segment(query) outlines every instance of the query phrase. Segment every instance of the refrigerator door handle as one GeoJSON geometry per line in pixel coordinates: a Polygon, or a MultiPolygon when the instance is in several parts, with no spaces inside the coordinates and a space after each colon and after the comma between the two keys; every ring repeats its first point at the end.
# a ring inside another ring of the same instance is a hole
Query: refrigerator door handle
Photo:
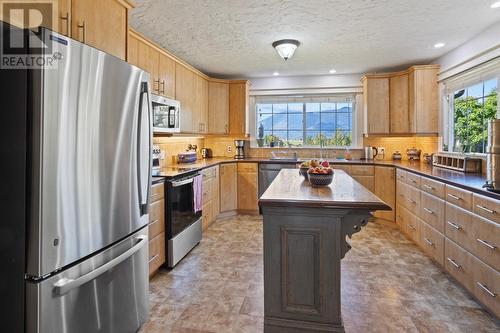
{"type": "Polygon", "coordinates": [[[148,82],[142,82],[139,100],[138,130],[137,141],[137,174],[139,194],[140,215],[142,216],[148,213],[150,190],[151,177],[152,159],[151,149],[152,145],[151,130],[151,113],[149,108],[150,102],[149,103],[148,82]],[[141,159],[142,144],[141,140],[143,133],[142,133],[144,125],[143,126],[144,98],[145,96],[147,100],[146,103],[148,118],[147,126],[148,130],[148,180],[145,197],[144,198],[142,176],[142,157],[141,159]]]}
{"type": "Polygon", "coordinates": [[[99,276],[113,268],[132,256],[143,247],[147,244],[148,236],[140,236],[136,238],[139,240],[137,244],[117,257],[113,259],[105,264],[100,266],[96,269],[76,279],[71,279],[63,278],[53,284],[54,292],[57,296],[61,296],[78,287],[90,281],[95,279],[99,276]]]}

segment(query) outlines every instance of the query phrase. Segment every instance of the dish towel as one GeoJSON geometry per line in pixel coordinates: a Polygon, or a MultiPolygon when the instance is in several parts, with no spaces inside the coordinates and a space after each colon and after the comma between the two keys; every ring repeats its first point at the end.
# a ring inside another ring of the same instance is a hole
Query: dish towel
{"type": "Polygon", "coordinates": [[[201,175],[197,175],[199,176],[194,177],[192,185],[193,187],[193,205],[194,213],[197,213],[202,210],[203,185],[203,176],[201,175]]]}

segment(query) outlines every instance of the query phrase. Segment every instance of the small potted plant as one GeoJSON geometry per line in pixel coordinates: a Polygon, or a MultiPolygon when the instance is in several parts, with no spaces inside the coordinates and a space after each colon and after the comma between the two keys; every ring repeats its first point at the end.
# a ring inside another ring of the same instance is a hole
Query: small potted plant
{"type": "Polygon", "coordinates": [[[258,132],[258,139],[256,140],[257,142],[258,147],[263,147],[264,145],[264,127],[262,123],[259,125],[258,132]]]}

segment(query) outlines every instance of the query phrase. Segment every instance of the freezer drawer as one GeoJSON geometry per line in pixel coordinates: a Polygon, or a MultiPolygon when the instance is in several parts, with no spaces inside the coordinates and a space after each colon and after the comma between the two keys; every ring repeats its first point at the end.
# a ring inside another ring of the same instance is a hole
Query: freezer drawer
{"type": "Polygon", "coordinates": [[[143,322],[147,319],[148,311],[148,231],[146,227],[108,249],[60,273],[38,283],[27,282],[26,289],[27,293],[26,306],[26,332],[31,333],[91,333],[95,332],[118,333],[136,332],[143,322]]]}

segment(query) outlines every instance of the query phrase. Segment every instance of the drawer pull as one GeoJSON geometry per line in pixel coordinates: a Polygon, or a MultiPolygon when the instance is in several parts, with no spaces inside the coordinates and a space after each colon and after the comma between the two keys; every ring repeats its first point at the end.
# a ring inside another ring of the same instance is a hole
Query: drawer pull
{"type": "Polygon", "coordinates": [[[461,200],[463,199],[455,195],[448,193],[447,195],[452,198],[456,200],[461,200]]]}
{"type": "Polygon", "coordinates": [[[454,266],[459,269],[463,268],[462,267],[462,266],[458,264],[452,259],[448,257],[447,260],[454,266]]]}
{"type": "Polygon", "coordinates": [[[435,213],[431,210],[427,208],[424,208],[424,211],[430,214],[434,214],[435,213]]]}
{"type": "Polygon", "coordinates": [[[479,205],[476,205],[476,207],[487,212],[491,214],[495,214],[495,211],[487,208],[483,206],[479,205]]]}
{"type": "Polygon", "coordinates": [[[156,219],[154,220],[151,222],[150,221],[150,225],[152,225],[158,222],[160,220],[156,219]]]}
{"type": "Polygon", "coordinates": [[[416,228],[414,226],[410,225],[407,226],[411,229],[411,230],[416,231],[416,228]]]}
{"type": "Polygon", "coordinates": [[[487,247],[492,250],[496,250],[497,247],[488,243],[489,242],[480,239],[476,239],[477,241],[478,242],[483,245],[487,247]]]}
{"type": "Polygon", "coordinates": [[[148,263],[150,263],[156,259],[159,255],[160,254],[156,254],[151,258],[149,259],[148,263]]]}
{"type": "Polygon", "coordinates": [[[450,221],[447,221],[447,225],[448,224],[457,230],[460,230],[461,228],[460,226],[450,221]]]}
{"type": "Polygon", "coordinates": [[[434,246],[434,243],[430,240],[426,238],[424,238],[425,241],[428,245],[433,246],[434,246]]]}
{"type": "Polygon", "coordinates": [[[480,281],[476,282],[479,287],[480,287],[487,293],[492,297],[496,297],[497,295],[488,289],[487,286],[483,285],[480,281]]]}
{"type": "Polygon", "coordinates": [[[412,183],[417,184],[417,181],[411,178],[408,179],[412,182],[412,183]]]}
{"type": "Polygon", "coordinates": [[[408,199],[409,202],[413,204],[416,204],[416,201],[411,199],[408,199]]]}
{"type": "Polygon", "coordinates": [[[425,184],[423,186],[428,189],[430,190],[434,190],[435,188],[429,185],[425,184]]]}

